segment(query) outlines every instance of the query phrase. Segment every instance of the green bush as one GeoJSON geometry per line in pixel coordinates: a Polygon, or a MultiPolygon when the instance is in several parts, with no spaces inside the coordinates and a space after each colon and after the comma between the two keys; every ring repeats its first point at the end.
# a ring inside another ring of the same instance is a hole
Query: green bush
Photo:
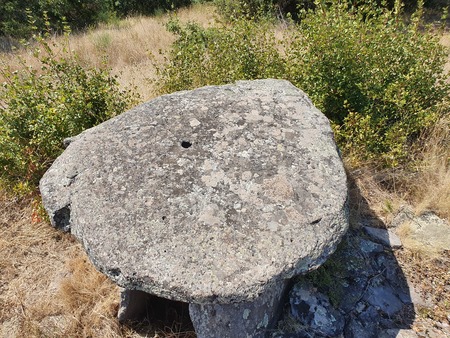
{"type": "Polygon", "coordinates": [[[154,13],[159,10],[170,10],[172,9],[190,5],[193,1],[189,0],[174,0],[170,1],[166,0],[156,0],[151,1],[145,0],[121,0],[115,2],[115,8],[120,15],[140,14],[149,15],[154,13]]]}
{"type": "Polygon", "coordinates": [[[301,9],[312,8],[314,5],[314,0],[214,0],[218,10],[224,19],[231,20],[244,17],[247,18],[266,18],[283,17],[288,16],[297,19],[298,17],[298,10],[301,9]]]}
{"type": "Polygon", "coordinates": [[[72,30],[78,30],[93,26],[101,22],[107,22],[118,17],[123,17],[136,14],[150,15],[159,10],[168,10],[189,5],[194,1],[188,0],[159,0],[155,1],[139,0],[119,0],[117,1],[105,0],[3,0],[0,3],[0,37],[4,36],[18,38],[29,38],[34,33],[34,29],[29,24],[30,15],[34,22],[34,26],[40,31],[45,31],[47,27],[46,20],[54,31],[61,32],[65,22],[69,25],[72,30]],[[46,13],[46,18],[44,19],[44,13],[46,13]]]}
{"type": "Polygon", "coordinates": [[[177,38],[172,47],[171,52],[164,67],[159,68],[159,92],[164,93],[195,88],[203,85],[228,83],[241,79],[249,79],[277,77],[283,74],[284,62],[278,52],[274,34],[270,29],[271,27],[268,23],[262,22],[256,23],[252,21],[244,20],[237,20],[231,25],[220,25],[214,28],[203,28],[195,24],[190,23],[184,26],[175,20],[171,20],[168,25],[168,29],[176,34],[177,38]]]}
{"type": "Polygon", "coordinates": [[[225,18],[229,20],[241,17],[253,18],[262,17],[273,17],[276,13],[276,9],[274,1],[270,0],[215,0],[215,3],[220,14],[225,18]]]}
{"type": "Polygon", "coordinates": [[[54,31],[62,31],[65,21],[73,29],[82,29],[102,21],[106,21],[114,15],[115,10],[112,2],[108,0],[86,0],[82,1],[62,0],[9,0],[0,2],[0,36],[9,36],[17,38],[29,38],[34,32],[34,27],[45,32],[48,22],[54,31]],[[33,28],[29,23],[30,15],[34,22],[33,28]],[[44,13],[47,13],[44,19],[44,13]]]}
{"type": "Polygon", "coordinates": [[[130,92],[120,90],[116,78],[110,75],[107,70],[83,68],[75,58],[67,54],[58,59],[43,39],[39,39],[39,45],[34,52],[41,65],[40,69],[35,69],[24,64],[21,70],[13,71],[4,64],[0,73],[7,80],[0,89],[0,178],[2,184],[20,194],[35,191],[40,178],[53,161],[63,150],[63,139],[77,134],[122,112],[135,102],[130,92]]]}
{"type": "Polygon", "coordinates": [[[301,22],[286,28],[284,40],[275,39],[274,28],[265,22],[242,18],[234,19],[231,23],[214,28],[204,29],[192,24],[182,27],[176,23],[170,27],[178,37],[164,67],[160,72],[161,92],[189,89],[205,85],[232,82],[239,79],[274,78],[286,78],[309,95],[317,107],[331,120],[341,149],[357,162],[370,161],[386,166],[395,166],[407,160],[411,144],[448,109],[450,90],[447,76],[443,71],[448,53],[439,43],[439,33],[423,25],[421,18],[421,7],[409,20],[405,22],[399,1],[392,9],[381,7],[374,1],[360,1],[355,8],[350,1],[332,0],[327,6],[317,2],[315,10],[304,11],[301,22]]]}
{"type": "Polygon", "coordinates": [[[355,9],[347,2],[333,0],[331,6],[326,7],[318,3],[315,12],[308,12],[299,25],[297,35],[288,52],[289,64],[288,77],[297,85],[308,93],[316,105],[334,124],[338,141],[344,151],[359,161],[375,160],[382,164],[394,166],[408,157],[410,146],[418,136],[438,119],[449,99],[450,88],[443,70],[448,53],[439,43],[439,35],[421,24],[421,6],[408,23],[402,19],[401,3],[397,2],[392,10],[384,9],[369,1],[355,9]]]}

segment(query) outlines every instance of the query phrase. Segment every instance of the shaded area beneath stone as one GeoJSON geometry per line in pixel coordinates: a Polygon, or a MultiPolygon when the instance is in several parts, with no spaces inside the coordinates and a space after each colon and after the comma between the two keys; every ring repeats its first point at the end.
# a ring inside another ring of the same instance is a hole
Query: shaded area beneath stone
{"type": "Polygon", "coordinates": [[[376,337],[387,330],[391,333],[398,330],[410,328],[414,318],[413,303],[407,282],[397,263],[393,253],[386,247],[382,251],[377,244],[369,240],[362,230],[351,230],[346,236],[338,249],[325,264],[316,271],[297,278],[289,294],[288,303],[285,304],[285,312],[278,326],[278,332],[273,337],[289,337],[290,332],[296,337],[320,338],[325,337],[339,337],[343,334],[345,338],[376,337]]]}
{"type": "Polygon", "coordinates": [[[189,316],[189,304],[183,302],[175,301],[158,297],[139,290],[132,290],[122,289],[121,294],[121,299],[118,312],[118,320],[122,323],[128,323],[148,321],[152,323],[162,323],[163,326],[174,327],[178,327],[184,330],[189,331],[194,329],[189,316]]]}

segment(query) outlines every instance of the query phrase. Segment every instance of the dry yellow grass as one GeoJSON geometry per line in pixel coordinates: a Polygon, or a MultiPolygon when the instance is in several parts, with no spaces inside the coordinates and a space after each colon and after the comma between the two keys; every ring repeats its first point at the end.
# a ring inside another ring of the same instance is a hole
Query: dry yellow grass
{"type": "MultiPolygon", "coordinates": [[[[393,215],[402,205],[407,204],[414,205],[417,216],[426,211],[432,211],[450,221],[450,114],[446,113],[443,117],[425,137],[419,142],[420,148],[414,150],[415,156],[414,167],[379,170],[375,170],[371,167],[365,168],[359,168],[351,173],[357,188],[361,190],[361,194],[374,213],[386,223],[390,223],[393,215]]],[[[352,166],[347,163],[348,168],[352,166]]]]}
{"type": "Polygon", "coordinates": [[[116,337],[120,335],[121,331],[115,318],[118,302],[118,289],[107,278],[94,269],[81,249],[79,244],[75,243],[71,236],[63,234],[43,222],[33,223],[31,219],[32,211],[30,203],[19,203],[1,193],[0,201],[0,250],[2,254],[0,258],[0,337],[34,337],[91,336],[116,337]]]}
{"type": "MultiPolygon", "coordinates": [[[[170,18],[170,14],[157,17],[135,17],[126,19],[114,24],[102,25],[96,29],[70,36],[67,42],[70,53],[77,55],[84,64],[96,67],[107,67],[111,69],[113,74],[117,75],[122,88],[132,88],[140,94],[142,101],[155,97],[152,82],[156,75],[155,65],[163,61],[163,56],[159,51],[167,51],[174,40],[174,36],[166,30],[165,24],[170,18]]],[[[214,21],[215,10],[211,5],[195,5],[188,8],[181,9],[175,14],[181,22],[193,21],[204,26],[211,25],[214,21]]],[[[38,69],[40,65],[30,52],[20,51],[20,55],[26,64],[38,69]]],[[[6,64],[15,69],[23,67],[16,55],[1,55],[6,64]]],[[[50,42],[54,47],[56,53],[61,54],[60,46],[67,45],[62,40],[66,37],[53,37],[50,42]]],[[[0,77],[0,82],[4,81],[0,77]]]]}
{"type": "MultiPolygon", "coordinates": [[[[450,32],[446,32],[442,37],[440,41],[443,45],[450,49],[450,32]]],[[[450,72],[450,53],[447,60],[449,60],[448,61],[444,69],[445,69],[446,72],[450,72]]]]}
{"type": "Polygon", "coordinates": [[[436,125],[430,137],[424,140],[424,144],[421,150],[422,157],[420,165],[417,169],[418,174],[418,178],[413,181],[411,191],[413,202],[416,208],[416,213],[419,214],[425,211],[430,210],[435,212],[441,216],[450,220],[450,116],[447,116],[436,125]]]}

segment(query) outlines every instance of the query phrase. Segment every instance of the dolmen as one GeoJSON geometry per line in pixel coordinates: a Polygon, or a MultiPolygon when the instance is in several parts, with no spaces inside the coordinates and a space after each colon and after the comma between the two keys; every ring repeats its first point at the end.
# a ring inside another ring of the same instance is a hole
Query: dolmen
{"type": "Polygon", "coordinates": [[[189,313],[198,337],[266,337],[274,326],[282,299],[291,278],[320,266],[335,249],[348,227],[346,174],[328,120],[312,103],[306,94],[287,81],[270,79],[253,81],[240,81],[230,85],[212,86],[165,95],[143,104],[70,139],[68,147],[45,174],[39,184],[43,203],[53,226],[72,233],[82,244],[93,264],[123,289],[119,320],[130,319],[143,309],[143,299],[148,295],[189,303],[189,313]]]}

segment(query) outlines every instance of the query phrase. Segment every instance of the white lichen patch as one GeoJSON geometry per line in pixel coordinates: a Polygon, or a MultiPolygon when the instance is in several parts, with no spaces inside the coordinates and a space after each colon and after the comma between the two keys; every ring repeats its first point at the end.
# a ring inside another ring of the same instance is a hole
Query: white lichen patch
{"type": "Polygon", "coordinates": [[[200,121],[199,121],[195,118],[194,118],[190,120],[189,123],[191,127],[196,127],[200,125],[201,124],[200,121]]]}
{"type": "Polygon", "coordinates": [[[225,177],[225,175],[224,171],[220,170],[212,172],[208,175],[205,175],[201,177],[201,181],[208,187],[216,187],[218,184],[219,183],[223,181],[225,177]]]}
{"type": "Polygon", "coordinates": [[[280,175],[277,175],[272,178],[264,180],[263,186],[264,194],[270,199],[276,202],[281,202],[290,200],[293,196],[294,192],[293,188],[288,179],[284,176],[280,175]]]}
{"type": "Polygon", "coordinates": [[[269,221],[267,224],[268,229],[273,232],[277,231],[278,229],[279,223],[273,221],[269,221]]]}
{"type": "Polygon", "coordinates": [[[268,325],[269,321],[269,317],[267,313],[265,313],[262,321],[258,323],[257,328],[266,328],[268,325]]]}
{"type": "Polygon", "coordinates": [[[197,220],[201,223],[212,226],[220,224],[224,221],[223,220],[220,214],[218,206],[215,204],[207,204],[201,211],[197,220]]]}
{"type": "Polygon", "coordinates": [[[251,310],[249,309],[244,309],[243,314],[243,319],[246,320],[247,320],[251,312],[251,310]]]}
{"type": "Polygon", "coordinates": [[[244,171],[241,176],[241,178],[243,181],[247,181],[251,179],[252,177],[253,176],[251,171],[244,171]]]}

